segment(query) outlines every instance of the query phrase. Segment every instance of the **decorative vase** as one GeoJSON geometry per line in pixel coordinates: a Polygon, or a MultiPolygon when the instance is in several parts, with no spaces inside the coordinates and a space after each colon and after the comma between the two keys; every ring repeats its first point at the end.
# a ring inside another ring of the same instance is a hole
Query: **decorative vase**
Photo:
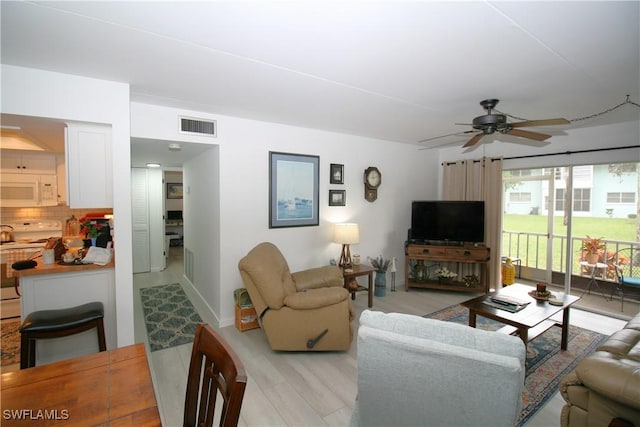
{"type": "Polygon", "coordinates": [[[414,279],[417,282],[425,282],[427,277],[426,276],[426,268],[423,260],[417,260],[416,264],[413,271],[414,279]]]}
{"type": "Polygon", "coordinates": [[[96,246],[97,238],[98,237],[92,237],[90,238],[91,242],[91,246],[96,246]]]}
{"type": "Polygon", "coordinates": [[[384,271],[376,271],[376,274],[374,283],[375,287],[374,294],[377,297],[384,297],[386,294],[386,272],[384,271]]]}
{"type": "Polygon", "coordinates": [[[591,253],[587,255],[587,262],[590,264],[594,264],[594,265],[598,262],[599,256],[599,254],[597,253],[591,253]]]}

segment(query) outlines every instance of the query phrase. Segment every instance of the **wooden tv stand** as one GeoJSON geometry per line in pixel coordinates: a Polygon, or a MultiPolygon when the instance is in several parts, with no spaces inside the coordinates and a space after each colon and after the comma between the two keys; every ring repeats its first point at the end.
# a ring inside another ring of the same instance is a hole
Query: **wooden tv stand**
{"type": "Polygon", "coordinates": [[[405,247],[405,290],[408,291],[410,287],[467,292],[489,292],[488,265],[490,258],[490,249],[482,246],[455,246],[408,244],[405,247]],[[427,268],[428,272],[424,281],[416,281],[413,274],[413,268],[418,261],[422,261],[427,268]],[[435,270],[440,266],[444,266],[455,273],[460,273],[458,277],[451,279],[438,279],[435,275],[435,270]],[[464,275],[473,275],[478,279],[477,283],[465,283],[464,275]],[[470,268],[471,265],[477,265],[477,268],[470,268]],[[474,272],[464,270],[476,270],[474,272]]]}

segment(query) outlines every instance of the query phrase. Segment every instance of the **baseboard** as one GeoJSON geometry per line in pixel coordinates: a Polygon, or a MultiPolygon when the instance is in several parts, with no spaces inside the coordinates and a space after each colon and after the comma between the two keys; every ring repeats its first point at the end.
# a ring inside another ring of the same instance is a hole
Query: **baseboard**
{"type": "Polygon", "coordinates": [[[220,320],[215,312],[206,301],[192,282],[188,280],[186,276],[183,276],[183,280],[182,282],[185,292],[190,299],[192,303],[204,322],[218,328],[230,325],[234,324],[234,319],[232,318],[227,325],[226,325],[220,320]]]}

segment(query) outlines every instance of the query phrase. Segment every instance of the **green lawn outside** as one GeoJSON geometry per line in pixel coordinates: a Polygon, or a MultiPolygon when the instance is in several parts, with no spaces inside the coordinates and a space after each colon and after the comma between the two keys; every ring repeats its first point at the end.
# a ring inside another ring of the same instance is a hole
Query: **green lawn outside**
{"type": "MultiPolygon", "coordinates": [[[[530,234],[511,235],[511,243],[508,233],[503,233],[502,253],[521,258],[522,264],[541,269],[546,269],[546,241],[547,217],[539,215],[518,215],[512,214],[503,216],[503,228],[505,232],[524,233],[534,233],[530,234]]],[[[573,250],[573,273],[579,272],[581,254],[579,250],[581,238],[588,236],[602,238],[608,241],[636,242],[636,219],[599,217],[574,217],[572,223],[574,245],[573,250]]],[[[563,217],[555,216],[554,221],[554,231],[553,264],[551,268],[555,271],[564,271],[567,227],[563,223],[563,217]]],[[[616,247],[612,243],[607,246],[607,252],[615,251],[616,247]]],[[[621,244],[620,248],[630,246],[621,244]]]]}

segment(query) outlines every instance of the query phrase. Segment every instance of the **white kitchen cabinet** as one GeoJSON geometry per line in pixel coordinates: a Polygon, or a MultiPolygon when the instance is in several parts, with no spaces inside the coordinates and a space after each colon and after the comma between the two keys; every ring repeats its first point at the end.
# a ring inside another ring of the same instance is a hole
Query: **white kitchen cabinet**
{"type": "MultiPolygon", "coordinates": [[[[67,308],[98,300],[104,304],[104,324],[107,349],[117,348],[117,340],[114,268],[105,267],[98,269],[23,276],[19,278],[21,296],[21,313],[23,318],[33,311],[67,308]]],[[[99,351],[96,330],[92,329],[72,336],[43,340],[38,340],[36,347],[36,366],[54,361],[96,352],[99,351]]]]}
{"type": "Polygon", "coordinates": [[[113,181],[111,126],[67,123],[65,130],[65,162],[67,181],[67,203],[72,208],[111,208],[113,204],[113,181]]]}
{"type": "Polygon", "coordinates": [[[2,150],[1,157],[1,173],[22,174],[47,175],[56,175],[56,160],[54,154],[36,153],[23,153],[19,151],[6,150],[2,150]]]}

